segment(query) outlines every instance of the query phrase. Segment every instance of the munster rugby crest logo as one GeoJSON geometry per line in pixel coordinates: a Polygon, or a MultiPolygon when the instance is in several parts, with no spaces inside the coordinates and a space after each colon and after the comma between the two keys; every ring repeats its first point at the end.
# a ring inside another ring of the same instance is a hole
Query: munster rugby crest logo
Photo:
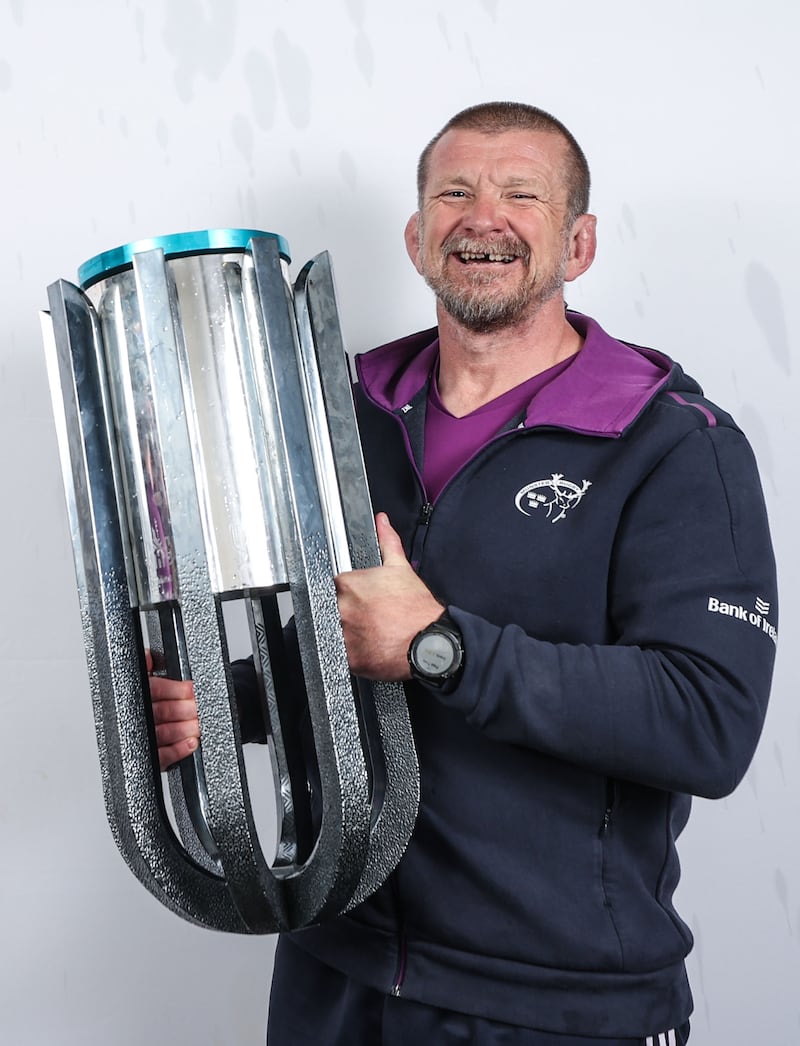
{"type": "Polygon", "coordinates": [[[552,474],[550,479],[537,481],[522,488],[517,494],[515,500],[516,508],[528,517],[535,512],[545,515],[553,524],[561,520],[578,505],[591,485],[590,481],[584,480],[580,486],[564,478],[562,474],[552,474]]]}

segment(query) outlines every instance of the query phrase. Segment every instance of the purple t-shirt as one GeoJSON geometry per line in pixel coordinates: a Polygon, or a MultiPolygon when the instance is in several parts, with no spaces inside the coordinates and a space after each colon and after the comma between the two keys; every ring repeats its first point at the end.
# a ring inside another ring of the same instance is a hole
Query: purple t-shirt
{"type": "Polygon", "coordinates": [[[425,424],[423,478],[429,501],[433,503],[450,480],[483,446],[506,427],[512,419],[523,412],[541,389],[568,367],[575,357],[572,356],[522,383],[459,419],[449,413],[442,403],[438,391],[436,376],[438,367],[434,368],[432,379],[430,383],[425,424]]]}

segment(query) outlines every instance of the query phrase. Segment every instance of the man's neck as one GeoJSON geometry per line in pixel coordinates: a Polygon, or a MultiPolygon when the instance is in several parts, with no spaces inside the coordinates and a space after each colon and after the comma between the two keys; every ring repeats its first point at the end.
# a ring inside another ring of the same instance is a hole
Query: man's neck
{"type": "Polygon", "coordinates": [[[582,338],[565,318],[563,301],[559,298],[547,303],[531,318],[501,330],[479,333],[468,330],[459,324],[440,306],[438,310],[440,353],[438,388],[442,402],[449,412],[458,418],[466,415],[527,380],[575,354],[582,347],[582,338]]]}

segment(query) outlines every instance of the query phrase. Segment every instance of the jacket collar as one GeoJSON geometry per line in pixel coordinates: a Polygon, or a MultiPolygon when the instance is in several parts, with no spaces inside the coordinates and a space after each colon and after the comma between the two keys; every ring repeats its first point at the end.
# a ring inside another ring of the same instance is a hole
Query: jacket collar
{"type": "MultiPolygon", "coordinates": [[[[617,437],[630,425],[657,393],[669,383],[671,375],[680,370],[669,358],[657,351],[619,341],[611,337],[592,318],[568,310],[567,319],[585,340],[583,346],[569,366],[537,393],[528,407],[523,423],[525,427],[554,426],[589,435],[617,437]]],[[[356,363],[359,380],[365,393],[380,406],[394,412],[408,404],[426,383],[437,358],[439,345],[436,327],[377,348],[357,358],[356,363]]],[[[700,391],[692,381],[691,390],[700,391]]]]}

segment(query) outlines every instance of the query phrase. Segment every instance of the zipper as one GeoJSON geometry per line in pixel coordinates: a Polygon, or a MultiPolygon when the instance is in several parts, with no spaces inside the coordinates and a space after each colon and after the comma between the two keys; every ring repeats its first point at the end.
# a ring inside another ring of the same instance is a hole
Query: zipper
{"type": "Polygon", "coordinates": [[[625,953],[607,883],[610,857],[609,850],[612,841],[608,838],[612,824],[612,820],[619,802],[619,786],[616,780],[608,778],[606,782],[606,803],[599,835],[601,842],[601,886],[604,905],[618,945],[621,967],[624,968],[625,960],[625,953]]]}
{"type": "MultiPolygon", "coordinates": [[[[409,559],[415,571],[419,570],[427,535],[427,531],[435,506],[429,499],[420,467],[417,462],[409,430],[402,417],[407,408],[392,410],[378,402],[364,390],[365,397],[381,411],[394,419],[400,429],[405,447],[408,461],[423,499],[413,534],[409,559]]],[[[497,433],[473,453],[450,478],[440,492],[437,501],[457,479],[475,460],[479,458],[490,445],[502,439],[518,434],[520,429],[525,430],[524,421],[497,433]]]]}
{"type": "Polygon", "coordinates": [[[392,985],[390,989],[390,995],[397,998],[401,996],[406,971],[407,955],[407,945],[402,912],[399,887],[395,872],[389,880],[391,893],[394,902],[395,914],[397,925],[397,946],[398,950],[396,967],[392,985]]]}
{"type": "Polygon", "coordinates": [[[417,570],[421,561],[426,540],[431,517],[433,513],[434,507],[430,501],[426,500],[420,509],[415,526],[414,533],[412,539],[410,560],[415,570],[417,570]]]}
{"type": "Polygon", "coordinates": [[[390,990],[391,996],[399,998],[401,995],[406,969],[407,951],[405,933],[401,927],[398,933],[398,956],[393,985],[390,990]]]}
{"type": "Polygon", "coordinates": [[[617,783],[614,779],[608,778],[606,784],[606,805],[600,831],[601,836],[607,834],[611,826],[612,818],[618,803],[619,796],[617,783]]]}

